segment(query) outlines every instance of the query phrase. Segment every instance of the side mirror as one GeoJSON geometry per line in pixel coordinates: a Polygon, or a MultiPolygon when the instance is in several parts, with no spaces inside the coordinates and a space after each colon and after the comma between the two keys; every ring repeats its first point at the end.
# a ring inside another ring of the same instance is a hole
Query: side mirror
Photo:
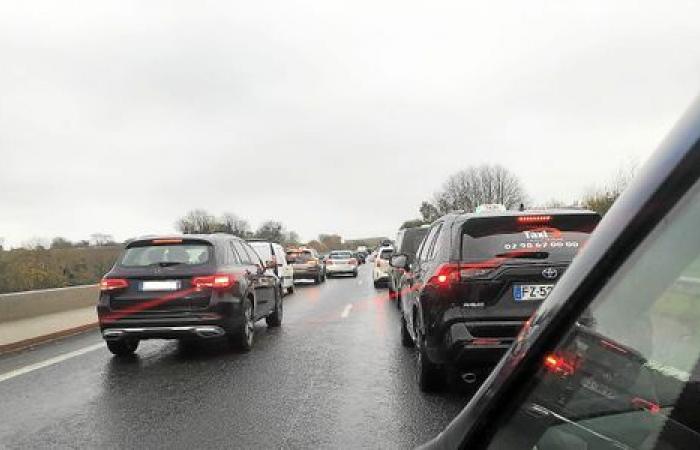
{"type": "Polygon", "coordinates": [[[407,270],[408,268],[408,258],[406,254],[398,254],[391,257],[389,262],[391,267],[407,270]]]}

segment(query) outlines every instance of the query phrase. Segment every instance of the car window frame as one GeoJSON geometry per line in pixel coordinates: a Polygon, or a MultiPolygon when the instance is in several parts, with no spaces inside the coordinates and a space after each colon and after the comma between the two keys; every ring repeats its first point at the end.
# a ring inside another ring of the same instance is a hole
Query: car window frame
{"type": "MultiPolygon", "coordinates": [[[[506,367],[513,349],[501,361],[492,375],[497,379],[484,396],[476,399],[478,404],[458,415],[438,439],[444,445],[462,448],[486,448],[497,431],[493,424],[505,414],[511,414],[502,405],[515,403],[519,406],[525,398],[521,393],[528,381],[538,370],[544,357],[554,344],[558,343],[617,271],[695,185],[700,182],[700,176],[696,168],[700,166],[700,139],[690,142],[671,139],[675,133],[685,137],[683,127],[678,127],[667,140],[668,152],[678,153],[678,156],[668,157],[659,150],[657,173],[647,173],[648,178],[628,188],[621,201],[616,202],[613,208],[619,208],[618,217],[606,224],[615,234],[609,239],[600,238],[599,248],[591,250],[591,256],[581,257],[596,265],[587,269],[569,292],[565,306],[546,311],[549,326],[538,330],[526,345],[525,350],[518,353],[518,364],[506,367]],[[619,221],[622,215],[627,218],[624,222],[619,221]]],[[[534,317],[534,323],[538,322],[544,310],[540,308],[534,317]]]]}

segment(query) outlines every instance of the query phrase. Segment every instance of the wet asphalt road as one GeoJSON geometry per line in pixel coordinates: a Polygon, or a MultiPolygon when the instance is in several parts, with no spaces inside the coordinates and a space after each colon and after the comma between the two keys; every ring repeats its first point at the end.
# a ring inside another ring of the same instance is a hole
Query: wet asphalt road
{"type": "Polygon", "coordinates": [[[246,355],[229,350],[224,342],[209,341],[191,349],[170,341],[143,341],[135,358],[123,360],[115,359],[103,346],[96,330],[22,352],[0,357],[0,381],[2,375],[73,352],[72,357],[0,382],[0,448],[411,448],[435,436],[465,405],[469,398],[448,392],[434,395],[420,394],[415,382],[415,355],[400,345],[398,313],[386,290],[374,290],[369,265],[364,265],[358,278],[331,279],[321,286],[297,285],[296,293],[285,298],[285,314],[282,328],[268,330],[263,320],[257,323],[254,350],[246,355]]]}

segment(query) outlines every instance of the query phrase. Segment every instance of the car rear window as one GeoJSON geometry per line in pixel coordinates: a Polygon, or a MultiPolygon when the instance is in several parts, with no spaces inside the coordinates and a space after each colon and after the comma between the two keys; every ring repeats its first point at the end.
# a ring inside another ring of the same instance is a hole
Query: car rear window
{"type": "Polygon", "coordinates": [[[169,265],[199,265],[209,263],[212,259],[213,247],[209,244],[201,242],[185,242],[174,244],[154,244],[149,241],[142,243],[136,243],[126,248],[119,261],[119,265],[125,267],[143,267],[160,265],[164,266],[169,265]]]}
{"type": "Polygon", "coordinates": [[[349,259],[353,257],[352,253],[350,252],[334,252],[336,253],[332,253],[329,255],[330,259],[349,259]]]}
{"type": "Polygon", "coordinates": [[[399,252],[414,256],[416,255],[419,246],[421,242],[429,230],[429,228],[424,228],[406,229],[399,252]]]}
{"type": "Polygon", "coordinates": [[[393,250],[391,249],[383,249],[379,254],[379,258],[385,260],[389,260],[393,253],[393,250]]]}
{"type": "Polygon", "coordinates": [[[287,259],[288,263],[305,263],[313,259],[313,255],[309,252],[305,251],[298,252],[294,251],[292,252],[287,252],[287,259]]]}
{"type": "Polygon", "coordinates": [[[480,261],[496,257],[512,258],[560,260],[571,259],[580,250],[601,218],[594,214],[568,214],[567,215],[507,216],[477,218],[469,219],[463,226],[462,251],[461,260],[466,261],[480,261]]]}

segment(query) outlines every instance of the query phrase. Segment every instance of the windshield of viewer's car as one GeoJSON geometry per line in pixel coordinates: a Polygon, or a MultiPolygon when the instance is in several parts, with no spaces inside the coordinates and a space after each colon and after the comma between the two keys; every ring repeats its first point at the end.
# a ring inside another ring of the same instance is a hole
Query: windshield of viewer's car
{"type": "Polygon", "coordinates": [[[496,257],[510,259],[525,259],[564,260],[573,258],[580,250],[601,218],[597,215],[587,214],[569,215],[535,214],[530,216],[489,217],[469,219],[463,227],[462,261],[474,261],[485,260],[496,257]]]}
{"type": "MultiPolygon", "coordinates": [[[[658,145],[690,141],[700,129],[664,138],[700,91],[700,0],[537,0],[345,1],[0,0],[0,450],[49,449],[215,448],[268,449],[416,449],[443,430],[469,402],[539,306],[556,300],[563,287],[577,283],[570,266],[590,261],[599,216],[609,224],[645,219],[665,205],[654,204],[621,220],[609,215],[634,204],[634,186],[657,192],[689,184],[683,177],[700,171],[700,163],[680,154],[652,156],[658,145]],[[647,162],[685,162],[671,181],[658,190],[647,162]],[[519,223],[518,216],[553,216],[519,223]]],[[[668,307],[684,318],[700,306],[700,299],[684,298],[668,307]]],[[[673,338],[681,352],[700,343],[686,330],[673,338]]],[[[683,280],[683,288],[700,283],[700,274],[683,280]]],[[[590,273],[607,272],[605,263],[590,273]]]]}

